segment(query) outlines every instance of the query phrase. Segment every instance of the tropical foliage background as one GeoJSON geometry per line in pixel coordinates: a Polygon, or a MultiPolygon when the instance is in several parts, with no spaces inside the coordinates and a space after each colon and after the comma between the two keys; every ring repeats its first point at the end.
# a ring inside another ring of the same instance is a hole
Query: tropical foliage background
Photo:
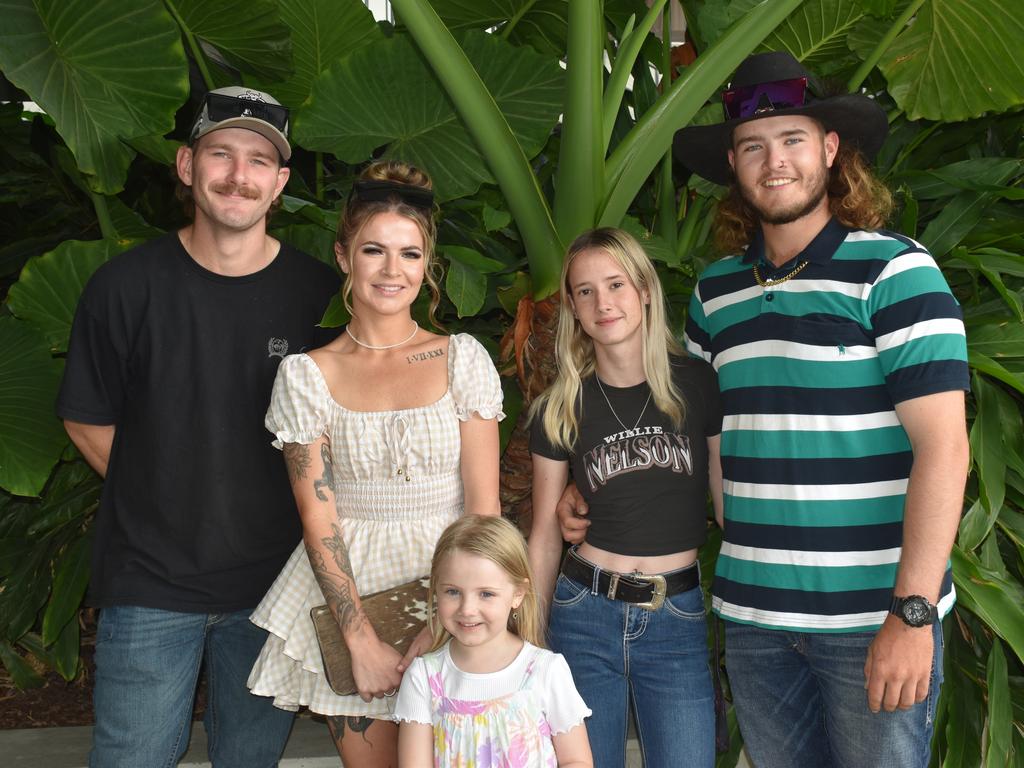
{"type": "MultiPolygon", "coordinates": [[[[0,661],[19,686],[37,685],[39,661],[70,679],[79,673],[79,610],[88,577],[90,528],[102,484],[70,445],[52,410],[71,320],[82,286],[96,266],[139,241],[183,224],[168,167],[206,88],[240,82],[269,90],[293,109],[294,170],[283,209],[273,220],[273,234],[329,261],[337,212],[361,164],[378,155],[410,160],[433,173],[441,204],[446,326],[476,334],[507,366],[503,493],[507,513],[528,526],[529,467],[522,437],[521,406],[551,375],[552,300],[564,247],[578,231],[598,223],[624,226],[643,238],[665,282],[678,329],[696,273],[713,258],[708,231],[722,190],[688,175],[667,153],[674,130],[688,123],[721,119],[714,96],[740,61],[752,51],[785,49],[846,90],[864,89],[886,107],[892,130],[877,165],[901,203],[892,227],[924,242],[936,256],[964,309],[973,382],[969,405],[973,467],[953,562],[959,603],[946,628],[946,665],[932,760],[934,766],[1024,766],[1024,225],[1024,62],[1024,18],[1015,0],[684,0],[688,45],[673,51],[658,38],[662,0],[542,0],[393,0],[397,23],[377,23],[359,0],[0,0],[0,127],[0,223],[5,235],[0,248],[0,630],[0,661]],[[26,112],[23,102],[35,102],[44,112],[26,112]]],[[[734,766],[740,743],[732,715],[733,749],[719,763],[734,766]]],[[[717,550],[714,536],[703,556],[708,575],[717,550]]],[[[333,305],[324,322],[341,324],[345,310],[333,305]]]]}

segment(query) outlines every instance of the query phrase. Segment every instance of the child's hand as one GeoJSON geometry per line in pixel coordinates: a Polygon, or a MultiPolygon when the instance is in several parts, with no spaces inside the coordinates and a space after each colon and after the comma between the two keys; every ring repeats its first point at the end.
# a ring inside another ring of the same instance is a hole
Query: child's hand
{"type": "Polygon", "coordinates": [[[404,656],[398,665],[398,671],[403,674],[415,658],[422,655],[432,646],[433,637],[428,626],[424,626],[420,633],[415,638],[404,656]]]}

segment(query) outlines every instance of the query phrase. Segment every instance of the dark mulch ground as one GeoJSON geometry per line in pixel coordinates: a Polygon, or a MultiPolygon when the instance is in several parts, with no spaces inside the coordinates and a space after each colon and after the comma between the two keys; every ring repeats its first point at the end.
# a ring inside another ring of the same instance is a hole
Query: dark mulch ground
{"type": "MultiPolygon", "coordinates": [[[[57,673],[52,671],[45,675],[45,684],[41,687],[20,692],[0,668],[0,730],[62,726],[87,726],[93,724],[92,687],[95,632],[95,620],[91,611],[84,611],[82,615],[82,668],[77,678],[71,682],[66,681],[57,673]]],[[[194,718],[201,719],[205,704],[205,686],[201,683],[197,696],[194,718]]]]}

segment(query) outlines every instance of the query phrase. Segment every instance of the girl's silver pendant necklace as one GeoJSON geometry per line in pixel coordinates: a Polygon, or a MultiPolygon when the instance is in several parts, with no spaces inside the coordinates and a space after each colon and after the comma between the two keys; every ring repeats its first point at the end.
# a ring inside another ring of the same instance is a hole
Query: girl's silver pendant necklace
{"type": "MultiPolygon", "coordinates": [[[[625,432],[631,430],[624,424],[611,404],[609,399],[604,389],[599,375],[595,372],[595,376],[600,390],[612,414],[625,432]]],[[[652,393],[649,389],[647,398],[638,418],[632,429],[636,430],[645,413],[646,409],[650,402],[652,393]]]]}

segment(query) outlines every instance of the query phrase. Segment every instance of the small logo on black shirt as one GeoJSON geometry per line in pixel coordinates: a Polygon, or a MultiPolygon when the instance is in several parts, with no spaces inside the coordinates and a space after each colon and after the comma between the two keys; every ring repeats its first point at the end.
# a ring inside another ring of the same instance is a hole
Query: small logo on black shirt
{"type": "Polygon", "coordinates": [[[288,352],[288,342],[286,339],[282,339],[271,337],[268,341],[268,357],[272,357],[276,356],[283,359],[283,358],[288,352]]]}

